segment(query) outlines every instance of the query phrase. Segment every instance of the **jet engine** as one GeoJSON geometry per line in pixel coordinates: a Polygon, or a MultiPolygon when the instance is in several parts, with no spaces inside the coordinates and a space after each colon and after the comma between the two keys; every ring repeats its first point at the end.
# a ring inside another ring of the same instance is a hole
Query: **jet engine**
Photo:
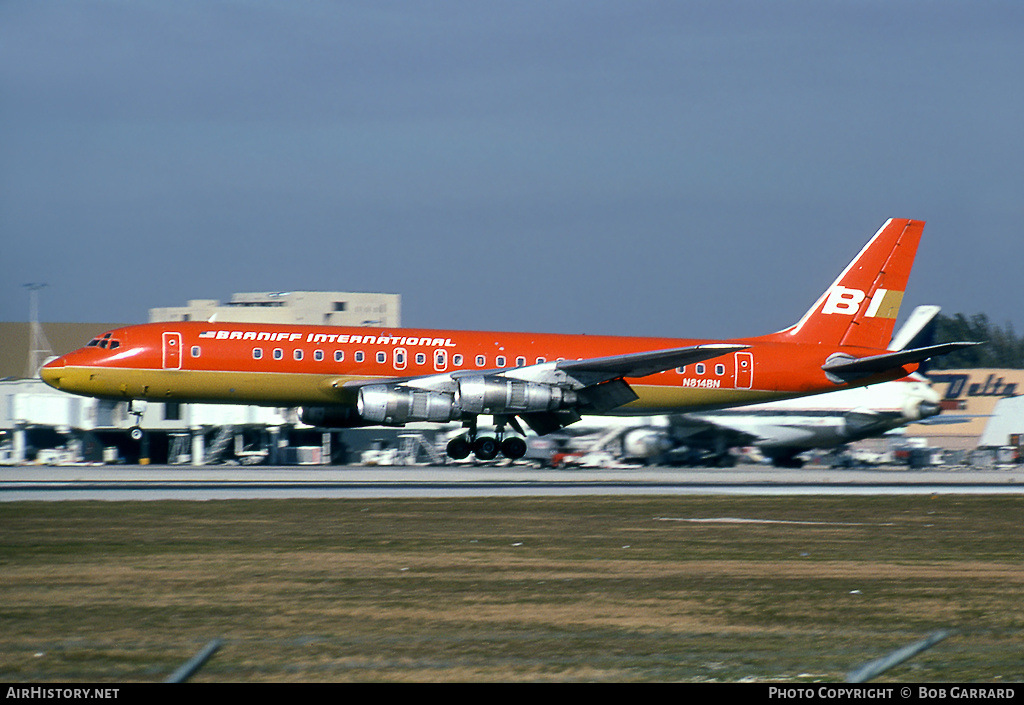
{"type": "Polygon", "coordinates": [[[463,412],[475,414],[496,414],[553,411],[577,403],[577,396],[574,391],[548,385],[509,379],[500,379],[476,376],[459,379],[457,391],[455,395],[455,406],[463,412]]]}
{"type": "Polygon", "coordinates": [[[918,421],[939,414],[941,410],[940,405],[935,401],[924,398],[910,398],[904,405],[902,412],[905,419],[911,421],[918,421]]]}
{"type": "Polygon", "coordinates": [[[626,431],[621,440],[623,458],[642,460],[656,457],[670,450],[673,446],[671,439],[661,430],[642,428],[626,431]]]}
{"type": "Polygon", "coordinates": [[[430,422],[447,422],[458,417],[458,411],[454,408],[452,396],[442,393],[383,385],[371,385],[360,388],[358,395],[357,408],[360,417],[369,422],[390,425],[400,425],[409,422],[423,421],[430,422]]]}

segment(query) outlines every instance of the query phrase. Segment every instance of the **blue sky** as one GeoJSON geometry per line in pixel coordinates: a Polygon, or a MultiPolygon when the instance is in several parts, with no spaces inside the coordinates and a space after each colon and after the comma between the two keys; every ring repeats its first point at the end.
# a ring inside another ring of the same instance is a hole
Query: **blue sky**
{"type": "Polygon", "coordinates": [[[0,1],[0,320],[26,320],[29,282],[46,282],[39,304],[43,320],[143,322],[150,307],[179,306],[194,298],[228,299],[233,292],[304,290],[381,291],[402,294],[405,326],[728,338],[771,332],[796,321],[888,216],[928,221],[904,306],[939,304],[946,313],[979,313],[1024,332],[1024,3],[875,0],[852,2],[432,1],[0,1]]]}

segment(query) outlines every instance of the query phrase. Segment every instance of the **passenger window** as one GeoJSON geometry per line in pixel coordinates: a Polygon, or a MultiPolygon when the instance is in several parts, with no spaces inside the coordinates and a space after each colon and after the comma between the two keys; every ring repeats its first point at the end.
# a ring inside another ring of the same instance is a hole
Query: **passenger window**
{"type": "Polygon", "coordinates": [[[476,356],[476,365],[479,367],[484,367],[485,365],[485,356],[481,355],[477,355],[479,356],[476,356]]]}
{"type": "Polygon", "coordinates": [[[300,361],[303,359],[304,355],[303,351],[300,349],[296,349],[293,353],[294,358],[296,361],[300,361]]]}
{"type": "Polygon", "coordinates": [[[459,354],[455,354],[452,359],[453,366],[460,367],[463,365],[463,355],[459,354]]]}
{"type": "Polygon", "coordinates": [[[191,349],[191,357],[196,358],[200,357],[201,351],[200,347],[198,346],[192,346],[191,349]]]}
{"type": "Polygon", "coordinates": [[[421,365],[425,364],[426,358],[426,354],[421,352],[416,354],[415,361],[417,365],[421,365]]]}
{"type": "Polygon", "coordinates": [[[282,360],[284,355],[283,354],[283,349],[278,348],[273,350],[273,358],[276,360],[282,360]]]}
{"type": "Polygon", "coordinates": [[[715,370],[715,374],[719,376],[721,376],[725,374],[725,366],[722,364],[716,364],[715,370]]]}
{"type": "Polygon", "coordinates": [[[361,351],[357,351],[354,356],[355,362],[360,363],[364,362],[364,353],[361,351]]]}
{"type": "Polygon", "coordinates": [[[336,350],[334,353],[334,362],[342,362],[344,359],[344,351],[340,350],[336,350]]]}
{"type": "Polygon", "coordinates": [[[253,359],[260,360],[263,356],[263,352],[261,348],[254,348],[252,351],[252,355],[253,359]]]}
{"type": "Polygon", "coordinates": [[[700,375],[704,375],[705,373],[705,366],[703,363],[699,363],[695,365],[695,370],[696,374],[700,375]]]}
{"type": "Polygon", "coordinates": [[[504,368],[506,363],[506,358],[503,356],[498,356],[496,359],[496,366],[500,368],[504,368]]]}
{"type": "Polygon", "coordinates": [[[314,353],[314,357],[315,361],[323,361],[324,359],[324,352],[321,350],[316,350],[314,353]]]}
{"type": "Polygon", "coordinates": [[[516,358],[516,367],[524,367],[526,364],[526,358],[521,356],[520,356],[516,358]]]}
{"type": "Polygon", "coordinates": [[[377,363],[382,364],[386,362],[387,356],[384,351],[378,351],[376,355],[376,359],[377,363]]]}

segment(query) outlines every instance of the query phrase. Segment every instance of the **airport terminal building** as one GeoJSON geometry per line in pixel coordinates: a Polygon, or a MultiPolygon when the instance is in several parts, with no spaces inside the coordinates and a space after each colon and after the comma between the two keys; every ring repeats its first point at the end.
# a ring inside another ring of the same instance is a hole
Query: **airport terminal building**
{"type": "Polygon", "coordinates": [[[907,434],[925,438],[935,447],[954,450],[967,450],[979,447],[1021,447],[1021,439],[1024,434],[1024,415],[1019,413],[1020,405],[1016,400],[1024,394],[1024,369],[959,369],[955,370],[937,370],[929,373],[928,377],[941,396],[942,413],[927,424],[915,424],[908,427],[907,434]]]}
{"type": "Polygon", "coordinates": [[[225,304],[215,300],[191,300],[185,307],[154,308],[149,311],[149,322],[216,320],[222,322],[268,323],[351,326],[368,326],[394,328],[401,327],[401,298],[398,294],[297,291],[283,292],[237,293],[225,304]]]}

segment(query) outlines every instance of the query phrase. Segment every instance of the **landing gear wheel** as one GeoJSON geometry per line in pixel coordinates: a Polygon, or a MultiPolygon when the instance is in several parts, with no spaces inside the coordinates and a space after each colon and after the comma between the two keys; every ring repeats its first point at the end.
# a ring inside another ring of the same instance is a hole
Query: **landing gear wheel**
{"type": "Polygon", "coordinates": [[[138,441],[142,439],[144,434],[141,428],[136,426],[131,428],[130,432],[130,436],[133,440],[138,441]]]}
{"type": "Polygon", "coordinates": [[[447,455],[454,460],[461,460],[467,457],[471,450],[471,445],[464,436],[459,436],[449,441],[446,448],[447,455]]]}
{"type": "Polygon", "coordinates": [[[497,455],[499,451],[499,445],[496,439],[489,437],[479,437],[474,444],[474,453],[477,459],[486,461],[494,459],[497,455]]]}
{"type": "Polygon", "coordinates": [[[526,454],[527,448],[527,443],[521,438],[513,436],[504,439],[501,445],[501,452],[507,459],[516,460],[521,458],[526,454]]]}

